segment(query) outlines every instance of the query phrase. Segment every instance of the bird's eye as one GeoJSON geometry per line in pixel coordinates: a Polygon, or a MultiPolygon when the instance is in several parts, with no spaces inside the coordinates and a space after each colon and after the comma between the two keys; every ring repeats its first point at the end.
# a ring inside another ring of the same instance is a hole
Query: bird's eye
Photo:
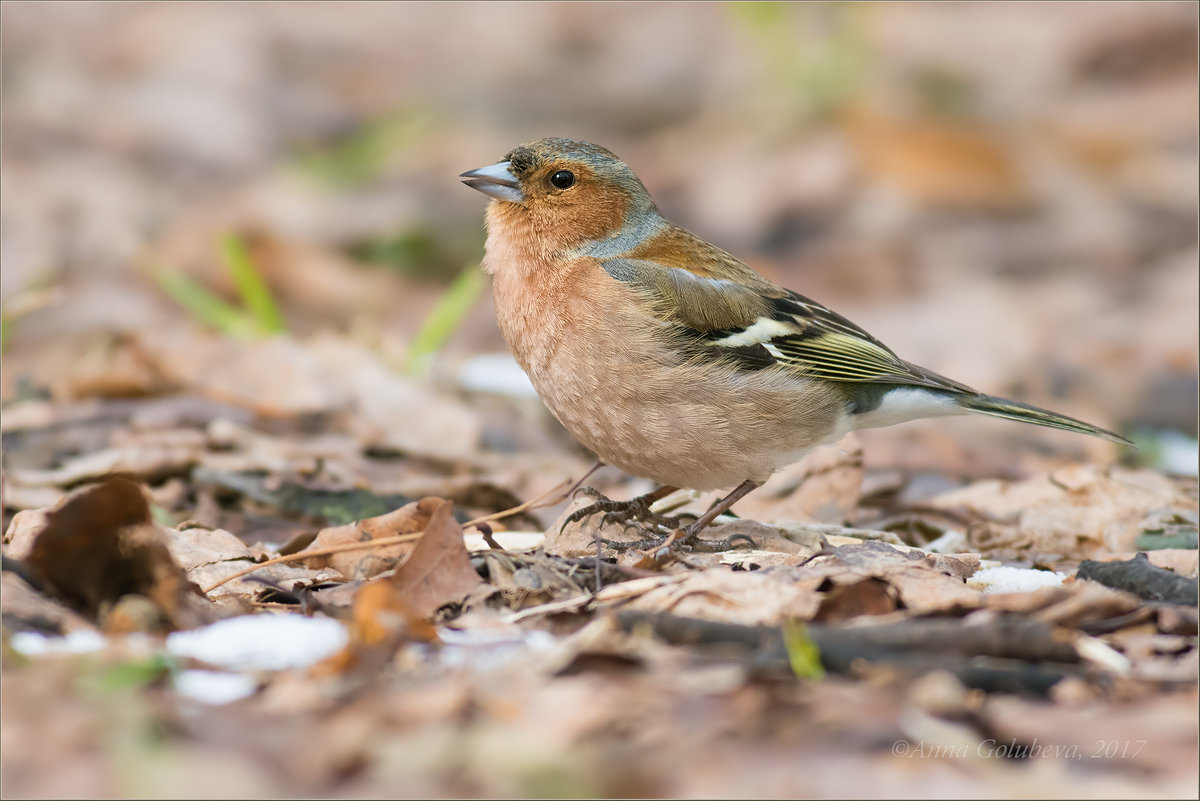
{"type": "Polygon", "coordinates": [[[561,170],[554,173],[549,179],[552,185],[559,189],[566,189],[572,186],[575,182],[575,177],[572,172],[565,170],[561,170]]]}

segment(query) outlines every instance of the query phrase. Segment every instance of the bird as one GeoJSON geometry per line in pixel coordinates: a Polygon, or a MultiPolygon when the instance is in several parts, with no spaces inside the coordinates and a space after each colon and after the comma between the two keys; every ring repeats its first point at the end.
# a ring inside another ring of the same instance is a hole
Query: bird
{"type": "Polygon", "coordinates": [[[666,538],[659,530],[680,521],[650,512],[650,504],[681,488],[730,491],[671,540],[683,547],[698,546],[697,533],[780,468],[854,430],[892,425],[920,418],[975,413],[1090,435],[1129,445],[1121,435],[1040,407],[984,393],[903,359],[867,331],[822,304],[772,282],[729,253],[664,218],[636,172],[608,149],[579,139],[542,138],[516,146],[496,163],[460,174],[462,182],[490,198],[485,217],[487,235],[482,267],[492,278],[497,326],[545,405],[570,434],[605,463],[656,483],[658,488],[631,501],[613,502],[592,491],[595,502],[569,516],[570,522],[600,511],[623,522],[649,522],[651,544],[666,538]]]}

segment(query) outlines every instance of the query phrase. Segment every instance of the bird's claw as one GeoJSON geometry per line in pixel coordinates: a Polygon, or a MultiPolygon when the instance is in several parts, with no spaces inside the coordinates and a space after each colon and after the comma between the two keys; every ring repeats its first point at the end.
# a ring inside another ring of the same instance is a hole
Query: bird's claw
{"type": "Polygon", "coordinates": [[[621,552],[633,550],[647,550],[661,546],[669,535],[658,537],[651,535],[647,535],[640,539],[627,541],[617,540],[613,540],[601,537],[597,538],[598,542],[616,551],[621,552]]]}
{"type": "MultiPolygon", "coordinates": [[[[734,549],[737,543],[743,543],[753,549],[759,547],[749,535],[739,533],[720,540],[705,540],[700,538],[697,532],[690,534],[685,533],[670,543],[670,549],[696,553],[716,553],[734,549]]],[[[646,551],[661,548],[672,535],[668,533],[660,536],[649,533],[644,529],[640,529],[645,536],[637,540],[629,541],[618,541],[599,537],[600,542],[616,551],[641,550],[646,551]]]]}
{"type": "Polygon", "coordinates": [[[669,543],[670,549],[698,552],[716,552],[734,548],[736,543],[743,542],[756,549],[756,544],[748,535],[736,534],[719,541],[702,540],[697,536],[703,527],[697,527],[698,518],[692,514],[665,515],[651,511],[651,504],[663,495],[664,489],[626,501],[611,501],[591,487],[582,487],[575,492],[592,498],[593,502],[568,514],[560,526],[560,533],[570,524],[579,522],[598,514],[602,514],[600,530],[613,524],[620,525],[625,533],[632,533],[637,539],[624,542],[596,536],[597,542],[618,551],[658,549],[669,543]]]}
{"type": "Polygon", "coordinates": [[[581,521],[598,513],[603,513],[602,527],[613,523],[623,524],[626,530],[632,526],[650,536],[656,536],[652,531],[639,523],[647,523],[654,527],[672,530],[679,527],[681,516],[665,516],[652,512],[646,496],[642,496],[626,501],[613,501],[606,498],[593,488],[583,487],[576,491],[576,495],[581,493],[594,499],[593,503],[576,510],[565,518],[560,527],[560,534],[567,525],[581,521]]]}
{"type": "Polygon", "coordinates": [[[599,491],[589,486],[582,486],[575,489],[571,495],[572,500],[573,500],[582,494],[595,500],[607,500],[599,491]]]}
{"type": "Polygon", "coordinates": [[[757,545],[752,538],[745,534],[737,533],[721,540],[706,540],[699,538],[698,533],[691,533],[684,536],[677,541],[679,546],[693,552],[710,553],[720,552],[733,549],[736,542],[741,541],[745,543],[752,549],[757,549],[757,545]]]}

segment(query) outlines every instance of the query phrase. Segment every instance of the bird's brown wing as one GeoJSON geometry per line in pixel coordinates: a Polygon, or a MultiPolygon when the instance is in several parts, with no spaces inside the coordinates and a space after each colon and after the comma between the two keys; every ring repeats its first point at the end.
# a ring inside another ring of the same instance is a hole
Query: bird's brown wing
{"type": "MultiPolygon", "coordinates": [[[[754,286],[732,277],[712,277],[714,270],[695,271],[641,259],[610,259],[600,263],[611,277],[628,284],[643,293],[657,317],[680,326],[689,350],[700,344],[716,354],[726,354],[754,370],[774,365],[809,376],[837,382],[919,386],[938,390],[973,393],[973,389],[903,360],[868,332],[817,302],[773,285],[754,273],[754,286]]],[[[726,268],[725,275],[737,275],[726,268]]]]}

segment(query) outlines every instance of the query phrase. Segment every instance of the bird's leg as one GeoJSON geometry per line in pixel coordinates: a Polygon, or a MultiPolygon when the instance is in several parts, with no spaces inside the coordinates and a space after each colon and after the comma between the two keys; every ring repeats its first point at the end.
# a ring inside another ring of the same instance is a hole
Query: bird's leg
{"type": "Polygon", "coordinates": [[[747,479],[726,496],[713,505],[699,518],[686,528],[682,537],[677,540],[680,545],[689,546],[694,550],[719,551],[731,548],[736,541],[743,541],[756,548],[754,541],[746,535],[738,534],[720,541],[708,542],[700,540],[697,535],[718,516],[729,509],[735,503],[761,485],[747,479]]]}
{"type": "Polygon", "coordinates": [[[565,518],[560,528],[560,532],[569,524],[582,520],[599,512],[604,512],[603,524],[616,522],[628,524],[642,522],[671,529],[677,528],[680,524],[679,518],[656,514],[650,510],[650,505],[676,491],[676,487],[662,486],[646,494],[627,501],[612,501],[604,497],[594,489],[582,487],[579,491],[595,499],[593,503],[573,512],[565,518]]]}

